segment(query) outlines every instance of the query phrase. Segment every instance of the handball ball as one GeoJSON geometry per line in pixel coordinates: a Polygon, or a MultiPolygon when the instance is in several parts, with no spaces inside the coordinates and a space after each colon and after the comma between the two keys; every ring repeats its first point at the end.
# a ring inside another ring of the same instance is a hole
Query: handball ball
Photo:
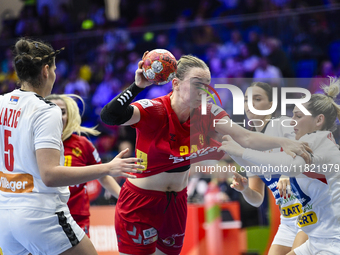
{"type": "Polygon", "coordinates": [[[177,62],[175,58],[172,53],[164,49],[156,49],[151,51],[145,56],[143,60],[144,62],[142,67],[143,71],[143,74],[147,80],[154,83],[154,84],[161,85],[165,84],[171,81],[175,76],[177,69],[177,62]]]}

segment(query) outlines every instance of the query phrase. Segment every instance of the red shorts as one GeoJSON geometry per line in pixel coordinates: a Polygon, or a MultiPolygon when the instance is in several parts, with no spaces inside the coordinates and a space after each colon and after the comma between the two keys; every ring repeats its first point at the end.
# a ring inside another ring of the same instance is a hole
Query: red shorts
{"type": "Polygon", "coordinates": [[[156,247],[164,253],[171,255],[176,255],[180,254],[183,244],[186,224],[187,212],[187,192],[186,188],[179,192],[164,192],[141,189],[132,184],[127,180],[121,189],[115,212],[115,226],[117,235],[119,252],[129,254],[140,255],[151,254],[155,252],[156,247]]]}
{"type": "Polygon", "coordinates": [[[90,225],[90,221],[89,216],[79,215],[72,215],[73,218],[76,222],[84,231],[89,238],[90,238],[89,229],[90,225]]]}

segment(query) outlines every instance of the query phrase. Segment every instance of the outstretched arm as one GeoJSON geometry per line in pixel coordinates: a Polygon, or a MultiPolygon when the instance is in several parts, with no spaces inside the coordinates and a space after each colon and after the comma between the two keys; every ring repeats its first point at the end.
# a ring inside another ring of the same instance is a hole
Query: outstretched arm
{"type": "MultiPolygon", "coordinates": [[[[245,160],[250,162],[258,166],[260,166],[257,170],[252,172],[252,174],[261,175],[269,173],[283,174],[289,176],[296,176],[302,173],[301,170],[302,168],[302,172],[305,168],[306,164],[303,158],[299,156],[293,158],[283,152],[270,154],[259,151],[244,148],[234,141],[230,136],[226,136],[221,146],[217,151],[223,151],[227,153],[231,156],[241,157],[245,160]]],[[[321,156],[313,155],[313,163],[316,165],[322,165],[326,160],[321,156]]],[[[235,159],[237,163],[237,158],[235,158],[235,159]]]]}
{"type": "Polygon", "coordinates": [[[118,198],[121,188],[115,179],[111,176],[106,175],[106,176],[99,178],[98,180],[104,188],[110,192],[114,197],[118,199],[118,198]]]}
{"type": "Polygon", "coordinates": [[[258,132],[252,132],[232,122],[232,121],[229,117],[225,117],[215,124],[215,131],[221,134],[230,135],[234,140],[245,148],[249,148],[261,150],[269,150],[269,149],[282,147],[285,152],[289,155],[293,157],[297,155],[302,156],[306,163],[310,163],[310,159],[307,151],[311,152],[311,151],[306,142],[294,141],[286,138],[269,136],[263,134],[258,132]]]}
{"type": "Polygon", "coordinates": [[[37,162],[42,180],[47,187],[54,187],[74,185],[100,178],[106,175],[110,175],[114,177],[121,176],[132,178],[136,178],[135,176],[127,173],[132,173],[141,172],[144,166],[135,163],[143,161],[141,159],[135,158],[127,158],[123,159],[122,156],[129,150],[126,149],[119,153],[114,159],[107,163],[87,166],[79,167],[59,166],[60,155],[60,151],[55,149],[38,149],[36,152],[37,162]]]}
{"type": "Polygon", "coordinates": [[[254,176],[248,179],[237,173],[234,173],[233,180],[232,184],[230,186],[236,190],[242,193],[243,196],[246,201],[253,206],[258,207],[262,204],[264,198],[264,194],[265,186],[263,182],[258,176],[254,176]]]}

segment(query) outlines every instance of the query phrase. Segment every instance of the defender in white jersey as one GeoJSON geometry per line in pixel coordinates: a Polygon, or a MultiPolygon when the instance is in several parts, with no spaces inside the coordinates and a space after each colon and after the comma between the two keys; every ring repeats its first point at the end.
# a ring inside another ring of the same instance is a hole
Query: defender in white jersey
{"type": "MultiPolygon", "coordinates": [[[[302,212],[302,206],[297,198],[294,189],[292,196],[287,197],[285,190],[283,192],[279,189],[286,189],[285,182],[279,182],[280,175],[267,174],[263,176],[257,176],[247,172],[248,179],[235,172],[234,183],[230,186],[241,192],[247,202],[254,206],[259,207],[262,203],[264,198],[265,186],[268,186],[272,193],[281,212],[280,220],[280,225],[268,253],[270,255],[284,255],[288,253],[293,246],[296,236],[298,232],[298,228],[295,223],[297,218],[302,212]],[[280,190],[282,194],[280,197],[280,190]]],[[[272,104],[272,86],[266,83],[260,82],[255,82],[250,85],[245,94],[245,100],[244,105],[247,118],[251,121],[251,125],[258,132],[271,136],[288,138],[294,140],[295,138],[294,130],[289,124],[291,120],[287,117],[283,116],[279,118],[271,118],[271,115],[256,115],[250,112],[248,106],[248,98],[250,87],[252,90],[252,103],[255,109],[260,110],[267,110],[271,108],[272,104]]],[[[308,238],[305,234],[300,233],[295,243],[299,245],[306,241],[308,238]]],[[[265,152],[270,153],[280,152],[280,148],[274,148],[265,152]]],[[[253,165],[249,162],[243,160],[242,167],[253,165]]],[[[289,186],[289,178],[287,182],[289,186]]]]}
{"type": "Polygon", "coordinates": [[[285,169],[282,171],[285,175],[296,176],[296,183],[293,183],[299,191],[300,197],[300,201],[303,206],[303,214],[297,219],[297,224],[309,237],[308,241],[289,253],[289,255],[328,254],[338,254],[340,249],[340,215],[339,211],[340,205],[340,151],[330,131],[334,126],[336,118],[340,116],[340,107],[334,102],[334,98],[340,93],[339,80],[330,77],[330,86],[324,86],[325,95],[319,94],[313,94],[309,102],[303,105],[313,116],[305,115],[299,108],[295,107],[292,124],[296,135],[296,139],[307,142],[313,151],[312,158],[312,164],[308,165],[299,156],[294,159],[287,156],[283,153],[272,154],[270,158],[266,157],[264,153],[248,149],[244,149],[230,138],[229,136],[220,149],[230,154],[251,162],[262,167],[259,174],[263,174],[264,171],[273,172],[285,169]]]}
{"type": "Polygon", "coordinates": [[[141,161],[135,158],[127,159],[120,159],[124,151],[109,163],[100,165],[73,168],[63,166],[62,123],[60,108],[43,98],[50,94],[55,80],[55,55],[60,51],[54,51],[51,46],[41,42],[21,39],[15,44],[15,52],[14,65],[22,87],[0,97],[0,227],[0,248],[4,254],[24,255],[29,254],[49,254],[53,255],[62,254],[97,254],[92,244],[83,231],[72,218],[66,203],[70,194],[67,185],[78,184],[108,175],[115,176],[123,175],[133,177],[124,172],[137,172],[140,167],[134,163],[141,161]]]}

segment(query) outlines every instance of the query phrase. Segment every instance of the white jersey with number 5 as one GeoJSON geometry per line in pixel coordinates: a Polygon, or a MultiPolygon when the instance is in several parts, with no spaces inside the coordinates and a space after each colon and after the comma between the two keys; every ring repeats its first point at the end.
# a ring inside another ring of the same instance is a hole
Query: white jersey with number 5
{"type": "Polygon", "coordinates": [[[68,187],[47,187],[42,180],[37,163],[36,154],[36,150],[46,148],[56,149],[60,151],[60,164],[63,165],[63,146],[61,138],[62,132],[62,128],[61,111],[59,107],[45,100],[40,96],[33,92],[23,91],[18,89],[0,97],[0,209],[6,209],[23,207],[26,208],[31,208],[49,212],[51,211],[64,210],[69,196],[69,191],[68,187]]]}

